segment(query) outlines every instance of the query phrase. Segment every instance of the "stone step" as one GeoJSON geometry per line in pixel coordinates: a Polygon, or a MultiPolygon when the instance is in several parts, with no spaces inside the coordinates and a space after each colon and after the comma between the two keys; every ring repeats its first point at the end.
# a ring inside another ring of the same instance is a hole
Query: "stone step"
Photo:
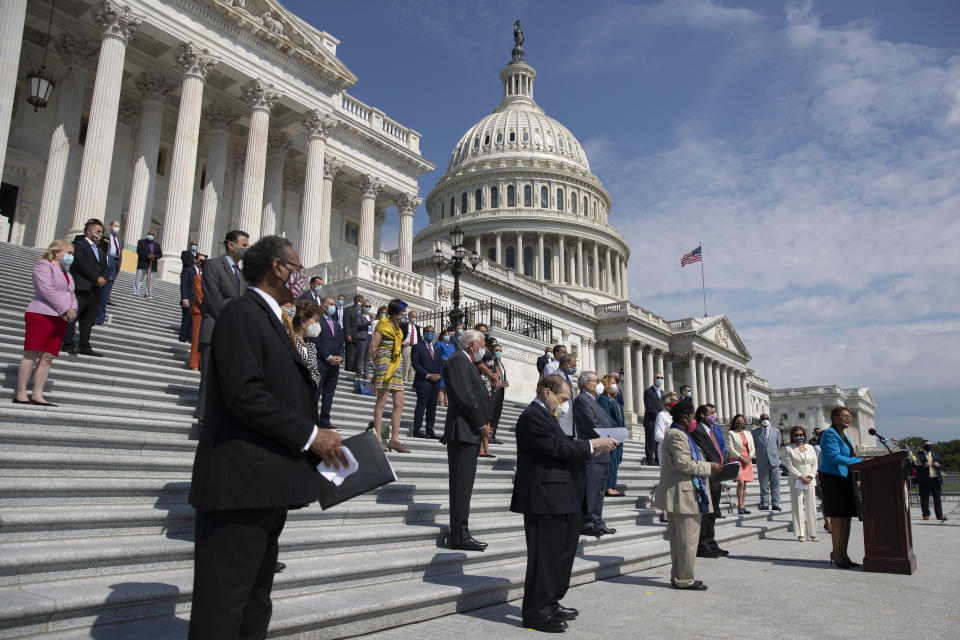
{"type": "MultiPolygon", "coordinates": [[[[111,304],[108,304],[106,311],[118,319],[128,322],[139,320],[152,321],[159,326],[163,323],[175,323],[179,325],[181,317],[179,294],[168,299],[155,297],[150,301],[137,298],[130,293],[123,292],[120,286],[115,285],[111,295],[111,304]]],[[[33,298],[34,294],[32,283],[28,280],[23,282],[0,282],[0,294],[3,298],[8,309],[22,311],[33,298]]],[[[4,277],[1,272],[0,277],[4,277]]]]}

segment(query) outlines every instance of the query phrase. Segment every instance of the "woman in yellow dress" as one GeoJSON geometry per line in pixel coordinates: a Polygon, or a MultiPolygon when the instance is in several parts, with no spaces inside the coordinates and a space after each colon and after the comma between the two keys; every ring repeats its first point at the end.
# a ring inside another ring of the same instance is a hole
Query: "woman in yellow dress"
{"type": "Polygon", "coordinates": [[[403,386],[403,374],[400,367],[402,342],[402,331],[399,325],[400,317],[407,306],[402,300],[394,299],[388,303],[386,317],[380,317],[375,328],[369,352],[375,364],[375,379],[374,383],[376,398],[374,417],[367,430],[375,430],[382,438],[381,423],[388,392],[392,399],[391,436],[385,451],[390,450],[400,453],[410,453],[399,440],[399,431],[404,401],[403,386]]]}

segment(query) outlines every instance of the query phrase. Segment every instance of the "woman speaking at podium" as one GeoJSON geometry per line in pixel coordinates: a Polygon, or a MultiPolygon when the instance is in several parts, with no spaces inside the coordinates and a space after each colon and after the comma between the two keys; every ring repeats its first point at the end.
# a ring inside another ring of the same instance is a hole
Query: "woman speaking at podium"
{"type": "Polygon", "coordinates": [[[831,565],[835,564],[839,568],[852,568],[862,566],[850,559],[847,552],[852,517],[856,516],[853,481],[849,474],[848,467],[863,460],[854,456],[854,448],[843,432],[852,424],[852,415],[849,410],[842,406],[833,408],[830,415],[831,426],[820,435],[821,459],[819,469],[824,515],[830,517],[833,548],[830,558],[831,565]]]}

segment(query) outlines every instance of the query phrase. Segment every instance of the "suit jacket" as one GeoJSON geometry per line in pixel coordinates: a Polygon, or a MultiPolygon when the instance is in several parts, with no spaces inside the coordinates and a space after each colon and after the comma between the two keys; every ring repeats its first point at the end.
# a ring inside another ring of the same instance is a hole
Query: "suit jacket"
{"type": "Polygon", "coordinates": [[[657,414],[662,410],[660,399],[656,386],[652,386],[645,390],[643,395],[644,411],[643,423],[644,427],[653,427],[655,423],[657,414]]]}
{"type": "MultiPolygon", "coordinates": [[[[137,270],[146,269],[150,266],[150,260],[147,256],[151,254],[149,247],[149,243],[145,238],[138,241],[136,251],[138,257],[137,266],[137,270]]],[[[163,255],[160,243],[154,239],[152,253],[154,257],[151,271],[156,273],[159,259],[163,255]]]]}
{"type": "Polygon", "coordinates": [[[402,342],[406,345],[406,340],[408,336],[411,325],[413,327],[416,333],[416,343],[420,343],[422,340],[422,333],[420,328],[417,324],[409,322],[400,322],[399,326],[402,332],[403,338],[402,342]]]}
{"type": "Polygon", "coordinates": [[[319,458],[312,453],[302,451],[319,420],[311,376],[280,321],[260,295],[253,290],[224,308],[218,319],[214,333],[208,372],[209,379],[205,412],[194,463],[189,503],[199,510],[272,508],[305,504],[318,498],[322,480],[316,469],[319,458]]]}
{"type": "Polygon", "coordinates": [[[462,442],[477,444],[481,443],[480,429],[490,422],[490,405],[488,392],[471,358],[463,351],[458,351],[448,358],[443,367],[442,373],[445,391],[448,397],[448,406],[441,443],[462,442]]]}
{"type": "Polygon", "coordinates": [[[698,422],[697,426],[693,433],[691,434],[696,444],[704,455],[704,459],[708,462],[724,463],[722,451],[715,446],[710,436],[704,429],[710,430],[710,426],[706,424],[698,422]]]}
{"type": "Polygon", "coordinates": [[[782,445],[782,435],[777,427],[771,425],[769,428],[769,443],[763,438],[763,427],[759,426],[751,431],[754,440],[756,458],[758,465],[765,465],[771,467],[779,467],[780,463],[779,450],[782,445]]]}
{"type": "Polygon", "coordinates": [[[544,355],[539,357],[536,362],[537,372],[542,375],[544,370],[545,366],[549,363],[550,359],[549,357],[544,355]]]}
{"type": "Polygon", "coordinates": [[[111,245],[116,241],[118,252],[117,250],[117,255],[114,259],[114,263],[116,272],[120,272],[122,263],[124,243],[121,238],[113,235],[109,230],[104,235],[101,241],[101,245],[105,245],[108,253],[111,245]]]}
{"type": "Polygon", "coordinates": [[[202,273],[201,284],[203,294],[202,309],[202,318],[199,339],[199,344],[207,344],[211,343],[216,321],[227,302],[243,296],[247,289],[247,284],[241,272],[239,276],[239,286],[232,268],[225,255],[214,259],[208,260],[202,273]]]}
{"type": "Polygon", "coordinates": [[[40,259],[35,266],[33,273],[34,298],[28,305],[25,311],[44,315],[59,316],[71,309],[77,310],[78,305],[74,292],[74,277],[66,278],[58,260],[51,261],[40,259]]]}
{"type": "Polygon", "coordinates": [[[916,454],[920,464],[916,466],[916,482],[919,484],[942,482],[942,472],[943,460],[941,455],[933,451],[929,452],[921,450],[916,454]],[[929,468],[925,466],[929,456],[933,462],[939,462],[941,467],[932,467],[934,471],[934,477],[931,478],[929,474],[929,468]]]}
{"type": "MultiPolygon", "coordinates": [[[[671,428],[666,431],[662,445],[660,465],[660,481],[656,490],[654,507],[668,512],[681,514],[696,515],[701,513],[699,508],[692,476],[696,475],[707,477],[711,474],[710,464],[705,460],[695,460],[691,455],[687,434],[683,429],[671,428]]],[[[708,490],[707,497],[711,502],[712,512],[712,499],[708,490]]]]}
{"type": "MultiPolygon", "coordinates": [[[[599,437],[594,428],[616,428],[606,410],[600,405],[597,399],[590,392],[582,392],[575,399],[573,403],[574,426],[576,438],[583,440],[588,440],[599,437]]],[[[605,451],[592,458],[592,462],[608,464],[610,459],[610,452],[605,451]]]]}
{"type": "Polygon", "coordinates": [[[182,265],[182,270],[189,270],[195,265],[196,259],[193,253],[188,249],[181,252],[180,256],[182,265]]]}
{"type": "Polygon", "coordinates": [[[306,300],[314,303],[315,304],[320,305],[323,299],[323,294],[316,294],[313,290],[309,288],[305,289],[297,299],[299,301],[306,300]]]}
{"type": "Polygon", "coordinates": [[[517,463],[510,510],[517,513],[534,514],[560,514],[583,513],[585,509],[585,461],[590,460],[591,450],[588,442],[569,438],[562,431],[557,420],[544,406],[535,401],[528,406],[517,420],[516,429],[517,463]]]}
{"type": "Polygon", "coordinates": [[[186,300],[192,305],[195,300],[194,289],[193,291],[194,277],[198,273],[197,269],[193,264],[188,267],[184,267],[180,274],[180,301],[186,300]]]}
{"type": "Polygon", "coordinates": [[[338,366],[328,364],[327,358],[331,356],[336,356],[343,357],[344,353],[344,337],[343,330],[336,321],[335,317],[324,315],[319,322],[321,330],[319,335],[315,338],[308,338],[316,347],[319,364],[322,366],[338,366]],[[330,323],[333,327],[333,331],[331,334],[330,323]]]}
{"type": "Polygon", "coordinates": [[[343,316],[344,322],[343,328],[345,336],[350,336],[355,342],[365,340],[368,336],[368,332],[370,323],[362,313],[362,309],[358,309],[355,304],[344,310],[343,316]]]}
{"type": "Polygon", "coordinates": [[[106,254],[98,248],[96,253],[91,245],[83,235],[78,235],[73,239],[74,251],[74,261],[70,268],[70,274],[75,278],[75,291],[87,292],[100,289],[95,281],[100,277],[107,279],[110,275],[106,254]]]}
{"type": "Polygon", "coordinates": [[[619,428],[625,428],[624,416],[622,407],[615,400],[606,395],[603,395],[597,398],[600,405],[608,414],[614,427],[619,428]]]}
{"type": "MultiPolygon", "coordinates": [[[[831,427],[823,431],[820,437],[821,457],[819,471],[847,478],[849,465],[861,462],[862,458],[851,456],[854,451],[851,443],[845,442],[846,437],[841,435],[838,431],[831,427]]],[[[757,458],[760,459],[759,444],[757,458]]],[[[756,430],[754,430],[756,442],[756,430]]]]}
{"type": "Polygon", "coordinates": [[[817,453],[814,447],[807,442],[804,446],[804,453],[800,452],[797,444],[791,444],[784,448],[784,454],[783,459],[788,471],[790,487],[794,487],[800,476],[813,476],[813,481],[806,486],[813,487],[816,485],[816,479],[818,463],[818,458],[817,453]]]}
{"type": "Polygon", "coordinates": [[[427,382],[439,388],[441,384],[441,378],[431,383],[427,379],[427,375],[432,374],[442,374],[443,365],[442,362],[441,352],[437,345],[433,345],[433,357],[431,358],[427,343],[422,342],[413,346],[411,350],[411,364],[415,372],[415,381],[420,381],[427,382]]]}

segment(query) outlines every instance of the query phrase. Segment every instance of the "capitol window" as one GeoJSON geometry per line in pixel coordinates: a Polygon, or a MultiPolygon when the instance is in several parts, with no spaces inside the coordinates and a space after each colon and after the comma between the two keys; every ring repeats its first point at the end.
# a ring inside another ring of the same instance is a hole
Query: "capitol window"
{"type": "Polygon", "coordinates": [[[551,281],[552,273],[552,250],[548,247],[544,247],[544,257],[543,274],[544,280],[551,281]]]}
{"type": "Polygon", "coordinates": [[[456,213],[455,204],[455,198],[451,196],[450,203],[450,212],[452,218],[456,213]]]}
{"type": "Polygon", "coordinates": [[[522,141],[524,142],[528,142],[529,138],[529,136],[527,130],[523,130],[522,135],[522,141]]]}
{"type": "Polygon", "coordinates": [[[546,186],[541,187],[540,197],[541,201],[540,206],[541,208],[545,209],[549,208],[549,194],[548,190],[546,186]]]}
{"type": "Polygon", "coordinates": [[[515,134],[515,132],[511,131],[509,134],[509,142],[513,143],[516,139],[515,134]]]}
{"type": "Polygon", "coordinates": [[[499,194],[498,187],[492,186],[490,192],[491,208],[499,208],[499,194]]]}
{"type": "Polygon", "coordinates": [[[560,151],[562,151],[564,146],[564,142],[562,137],[558,136],[558,144],[560,151]]]}
{"type": "Polygon", "coordinates": [[[496,138],[496,142],[498,143],[502,143],[503,139],[503,135],[502,132],[497,132],[496,138]]]}
{"type": "Polygon", "coordinates": [[[505,251],[505,267],[512,269],[516,269],[516,248],[513,246],[508,246],[505,251]]]}
{"type": "Polygon", "coordinates": [[[589,211],[588,206],[588,199],[585,195],[583,198],[583,206],[582,211],[584,215],[587,215],[588,211],[589,211]]]}
{"type": "Polygon", "coordinates": [[[530,185],[524,185],[524,207],[532,207],[532,189],[530,185]]]}
{"type": "Polygon", "coordinates": [[[441,201],[440,219],[441,218],[442,220],[445,216],[445,202],[441,201]]]}
{"type": "Polygon", "coordinates": [[[564,196],[563,189],[558,188],[556,192],[556,207],[558,211],[564,211],[564,196]]]}
{"type": "Polygon", "coordinates": [[[488,247],[487,255],[487,259],[491,262],[496,262],[496,246],[488,247]]]}
{"type": "Polygon", "coordinates": [[[571,212],[575,214],[577,213],[577,195],[575,192],[571,193],[571,212]]]}
{"type": "Polygon", "coordinates": [[[359,229],[358,225],[352,222],[346,222],[344,228],[344,243],[352,245],[358,245],[358,235],[359,229]]]}
{"type": "Polygon", "coordinates": [[[507,186],[507,207],[515,207],[516,205],[515,187],[512,185],[507,186]]]}
{"type": "Polygon", "coordinates": [[[475,211],[478,211],[482,209],[482,189],[477,189],[474,194],[475,204],[475,211]]]}
{"type": "Polygon", "coordinates": [[[487,134],[484,139],[484,146],[489,146],[490,142],[490,138],[489,134],[487,134]]]}
{"type": "Polygon", "coordinates": [[[534,274],[534,254],[533,247],[528,246],[523,248],[523,275],[532,277],[534,274]]]}
{"type": "Polygon", "coordinates": [[[465,214],[468,210],[468,196],[466,192],[463,192],[461,200],[461,214],[465,214]]]}
{"type": "Polygon", "coordinates": [[[547,145],[549,146],[553,146],[554,142],[553,138],[552,133],[548,132],[546,136],[547,145]]]}
{"type": "Polygon", "coordinates": [[[476,150],[479,146],[479,138],[475,138],[473,144],[473,149],[476,150]]]}

